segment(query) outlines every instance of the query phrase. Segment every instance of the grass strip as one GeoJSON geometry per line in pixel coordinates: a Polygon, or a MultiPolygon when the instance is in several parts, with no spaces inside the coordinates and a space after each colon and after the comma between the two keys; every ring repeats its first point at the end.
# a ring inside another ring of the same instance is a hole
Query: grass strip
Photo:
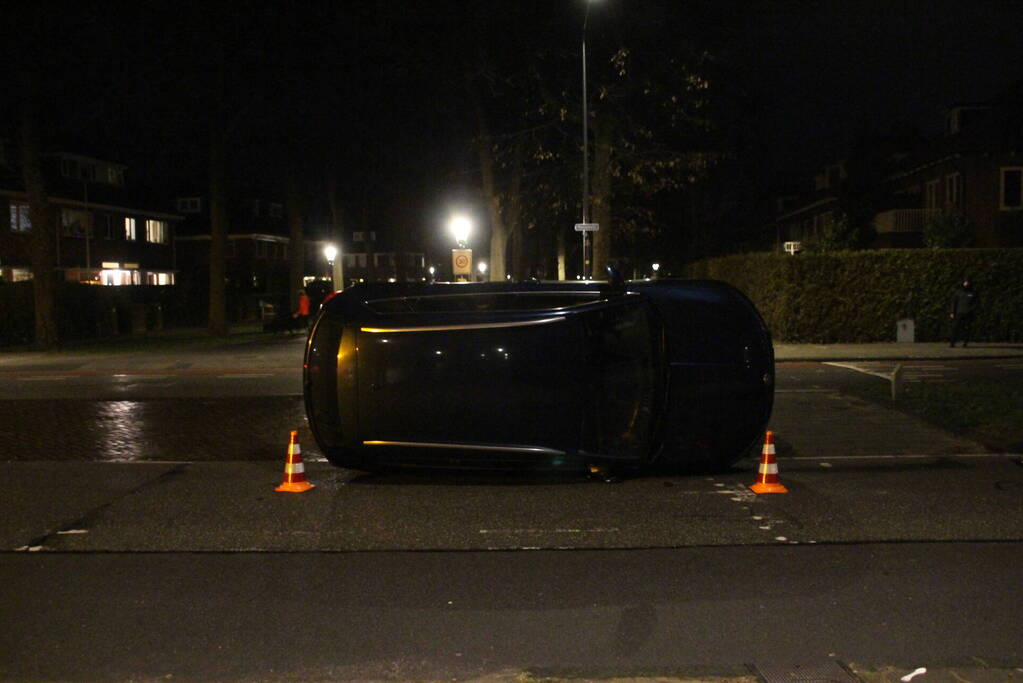
{"type": "Polygon", "coordinates": [[[991,450],[1001,452],[1023,452],[1023,379],[1008,376],[1003,378],[978,377],[940,383],[924,382],[905,383],[896,401],[891,400],[889,382],[880,381],[852,389],[849,392],[864,399],[917,417],[933,425],[978,442],[991,450]]]}

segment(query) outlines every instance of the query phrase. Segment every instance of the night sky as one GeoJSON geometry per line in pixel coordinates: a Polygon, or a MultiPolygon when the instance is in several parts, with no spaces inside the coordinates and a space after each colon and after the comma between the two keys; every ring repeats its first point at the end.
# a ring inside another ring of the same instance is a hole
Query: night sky
{"type": "MultiPolygon", "coordinates": [[[[41,101],[40,130],[56,145],[129,164],[129,182],[152,195],[171,196],[205,187],[209,134],[225,121],[230,133],[233,172],[238,184],[280,188],[287,168],[296,168],[311,207],[312,233],[323,218],[323,179],[327,166],[336,168],[349,220],[368,214],[380,228],[401,225],[448,247],[435,233],[452,205],[475,202],[479,171],[471,146],[475,126],[464,85],[464,64],[483,44],[498,65],[515,63],[519,52],[548,49],[577,55],[584,7],[582,0],[379,2],[212,3],[158,2],[75,4],[22,2],[4,23],[6,56],[0,113],[4,127],[13,131],[19,95],[34,80],[41,101]],[[467,20],[466,5],[480,8],[485,22],[467,20]]],[[[983,1],[713,2],[598,0],[590,7],[589,60],[599,70],[621,42],[670,41],[676,36],[704,42],[728,63],[732,88],[745,94],[747,105],[734,115],[745,119],[757,143],[747,160],[767,187],[773,179],[838,156],[859,131],[907,122],[930,134],[941,125],[942,108],[953,102],[986,99],[1023,77],[1023,3],[983,1]]]]}

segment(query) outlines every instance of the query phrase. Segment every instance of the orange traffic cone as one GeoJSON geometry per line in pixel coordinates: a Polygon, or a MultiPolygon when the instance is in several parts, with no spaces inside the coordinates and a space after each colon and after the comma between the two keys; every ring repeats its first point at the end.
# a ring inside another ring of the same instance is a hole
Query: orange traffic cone
{"type": "Polygon", "coordinates": [[[758,494],[773,493],[785,493],[789,491],[779,482],[778,467],[776,462],[773,432],[767,430],[763,448],[761,461],[759,466],[757,482],[749,488],[758,494]]]}
{"type": "Polygon", "coordinates": [[[298,440],[298,430],[291,430],[283,483],[274,490],[281,492],[304,492],[315,487],[306,480],[300,446],[298,440]]]}

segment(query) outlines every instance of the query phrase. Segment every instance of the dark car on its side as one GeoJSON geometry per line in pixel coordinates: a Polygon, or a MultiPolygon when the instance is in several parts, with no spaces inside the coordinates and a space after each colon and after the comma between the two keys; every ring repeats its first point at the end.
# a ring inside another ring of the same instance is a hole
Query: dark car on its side
{"type": "Polygon", "coordinates": [[[752,303],[734,288],[716,281],[657,280],[625,282],[550,282],[455,284],[362,284],[330,297],[324,304],[309,337],[305,356],[304,393],[310,427],[325,456],[337,466],[368,470],[409,466],[501,469],[600,468],[622,471],[658,464],[713,468],[727,466],[758,447],[772,410],[775,362],[769,333],[752,303]]]}

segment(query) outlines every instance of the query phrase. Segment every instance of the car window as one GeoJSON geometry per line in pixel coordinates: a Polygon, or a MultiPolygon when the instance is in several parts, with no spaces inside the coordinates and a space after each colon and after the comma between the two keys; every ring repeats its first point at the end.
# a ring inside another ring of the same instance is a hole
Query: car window
{"type": "Polygon", "coordinates": [[[512,311],[551,310],[582,305],[596,301],[600,295],[595,292],[500,292],[493,293],[437,295],[414,297],[406,297],[368,301],[367,305],[376,313],[390,313],[469,312],[495,312],[512,311]]]}

